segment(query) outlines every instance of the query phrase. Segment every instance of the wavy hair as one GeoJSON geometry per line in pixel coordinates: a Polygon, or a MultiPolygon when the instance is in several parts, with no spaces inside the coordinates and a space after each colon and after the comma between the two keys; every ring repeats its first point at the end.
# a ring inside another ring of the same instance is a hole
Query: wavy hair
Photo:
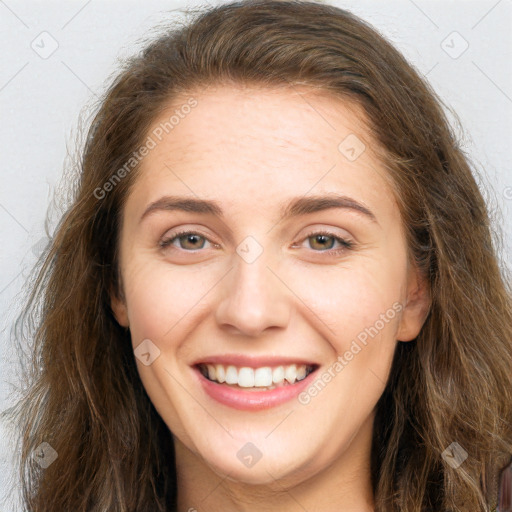
{"type": "Polygon", "coordinates": [[[348,11],[321,3],[290,0],[250,0],[226,4],[196,13],[186,24],[169,28],[146,43],[141,53],[125,60],[109,84],[90,123],[83,147],[71,204],[60,221],[32,285],[30,298],[16,325],[20,337],[30,338],[31,359],[28,386],[19,409],[21,440],[20,466],[24,504],[30,512],[152,512],[176,509],[177,484],[172,436],[147,396],[137,371],[129,332],[117,323],[110,308],[111,293],[121,296],[118,262],[118,238],[123,204],[136,178],[138,167],[124,167],[142,145],[153,121],[176,95],[214,84],[256,84],[268,87],[307,85],[362,108],[396,196],[407,237],[409,256],[429,282],[432,308],[418,337],[410,343],[398,343],[386,389],[377,404],[371,459],[371,474],[377,512],[488,511],[496,507],[499,471],[509,463],[512,451],[512,317],[510,281],[500,263],[491,216],[468,159],[460,147],[440,100],[430,86],[393,46],[372,27],[348,11]],[[34,450],[46,441],[59,455],[45,470],[33,458],[34,450]],[[458,469],[447,463],[442,452],[455,442],[469,454],[458,469]]]}

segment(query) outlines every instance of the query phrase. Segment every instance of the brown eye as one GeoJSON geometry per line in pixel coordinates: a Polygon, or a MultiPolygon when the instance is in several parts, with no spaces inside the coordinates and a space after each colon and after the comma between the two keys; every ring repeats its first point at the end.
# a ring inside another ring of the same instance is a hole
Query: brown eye
{"type": "Polygon", "coordinates": [[[316,244],[320,244],[315,248],[324,249],[331,249],[335,242],[335,238],[327,235],[319,234],[318,234],[307,238],[313,241],[311,245],[314,249],[316,244]],[[328,242],[330,241],[331,243],[328,242]]]}
{"type": "Polygon", "coordinates": [[[353,248],[353,242],[344,239],[335,235],[335,234],[328,232],[315,232],[310,234],[303,240],[310,240],[310,246],[317,252],[321,252],[336,253],[353,248]],[[335,248],[333,247],[337,243],[342,247],[335,248]]]}
{"type": "Polygon", "coordinates": [[[161,240],[160,245],[163,248],[171,246],[175,246],[175,241],[177,241],[179,245],[177,248],[187,251],[192,251],[204,248],[205,242],[207,238],[195,232],[187,231],[174,234],[161,240]]]}

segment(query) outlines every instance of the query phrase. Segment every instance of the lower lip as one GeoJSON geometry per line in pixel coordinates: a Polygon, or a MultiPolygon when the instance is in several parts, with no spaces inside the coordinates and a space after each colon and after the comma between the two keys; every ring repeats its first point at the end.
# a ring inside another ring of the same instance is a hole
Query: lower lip
{"type": "Polygon", "coordinates": [[[214,382],[206,378],[197,367],[193,367],[194,371],[197,375],[204,390],[210,397],[223,404],[235,409],[252,411],[266,409],[277,406],[294,398],[305,388],[309,385],[313,375],[316,371],[311,372],[303,380],[299,381],[292,385],[287,385],[264,391],[247,391],[231,387],[227,385],[214,382]]]}

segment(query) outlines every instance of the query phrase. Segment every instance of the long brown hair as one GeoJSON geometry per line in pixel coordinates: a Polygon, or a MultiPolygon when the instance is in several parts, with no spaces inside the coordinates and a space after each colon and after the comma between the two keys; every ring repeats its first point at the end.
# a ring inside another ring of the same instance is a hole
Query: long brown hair
{"type": "Polygon", "coordinates": [[[365,22],[343,9],[314,2],[265,0],[228,3],[199,13],[187,25],[169,29],[146,45],[141,53],[127,60],[104,94],[85,141],[72,203],[58,226],[35,281],[29,303],[18,323],[20,335],[33,337],[30,385],[22,402],[20,415],[22,438],[21,467],[23,498],[30,512],[83,511],[155,512],[175,509],[177,488],[172,436],[146,394],[136,368],[129,332],[118,325],[110,308],[111,292],[119,295],[118,240],[123,203],[137,175],[137,166],[125,167],[144,142],[152,122],[176,95],[211,84],[238,83],[272,87],[298,84],[322,90],[363,108],[396,194],[406,232],[411,259],[429,281],[432,303],[430,312],[416,341],[398,344],[387,386],[377,405],[371,465],[376,511],[486,511],[496,506],[498,472],[512,455],[512,314],[510,285],[499,260],[489,213],[470,167],[435,93],[395,48],[365,22]],[[43,469],[32,454],[46,442],[58,455],[51,465],[43,469]],[[442,456],[454,442],[469,455],[457,469],[442,456]]]}

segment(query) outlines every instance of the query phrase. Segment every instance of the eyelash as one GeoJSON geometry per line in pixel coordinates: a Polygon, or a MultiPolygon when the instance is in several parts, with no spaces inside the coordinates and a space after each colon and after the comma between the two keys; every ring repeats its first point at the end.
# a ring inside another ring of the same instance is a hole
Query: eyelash
{"type": "MultiPolygon", "coordinates": [[[[354,242],[342,238],[329,231],[319,231],[312,231],[301,240],[304,241],[314,236],[326,236],[331,238],[340,243],[342,247],[337,249],[330,249],[322,251],[313,251],[320,253],[325,253],[333,255],[337,255],[341,253],[354,248],[354,242]]],[[[162,249],[170,247],[174,241],[186,235],[197,235],[212,243],[207,237],[195,231],[184,230],[174,234],[170,237],[161,240],[159,244],[162,249]]],[[[177,249],[187,252],[196,252],[198,251],[182,249],[177,249]]],[[[219,244],[214,244],[212,245],[216,246],[219,244]]]]}

